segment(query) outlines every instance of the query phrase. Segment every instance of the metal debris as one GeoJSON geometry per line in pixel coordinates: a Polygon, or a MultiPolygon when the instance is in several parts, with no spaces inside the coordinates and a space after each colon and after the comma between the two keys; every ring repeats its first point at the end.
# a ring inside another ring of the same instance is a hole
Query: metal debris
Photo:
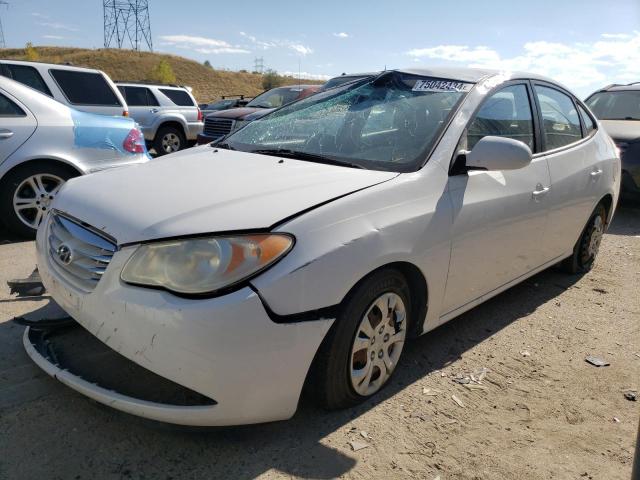
{"type": "Polygon", "coordinates": [[[601,358],[590,355],[585,358],[585,361],[597,367],[609,366],[611,364],[610,363],[601,358]]]}
{"type": "Polygon", "coordinates": [[[6,282],[10,289],[10,295],[16,293],[19,297],[40,296],[45,292],[45,288],[40,277],[37,266],[28,277],[21,279],[13,279],[6,282]]]}
{"type": "Polygon", "coordinates": [[[637,401],[637,392],[634,390],[631,390],[624,392],[624,396],[627,400],[632,401],[637,401]]]}

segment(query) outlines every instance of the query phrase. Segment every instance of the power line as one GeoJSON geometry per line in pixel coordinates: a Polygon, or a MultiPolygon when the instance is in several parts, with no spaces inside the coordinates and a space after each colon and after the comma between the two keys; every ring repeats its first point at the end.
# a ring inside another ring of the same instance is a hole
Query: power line
{"type": "Polygon", "coordinates": [[[103,0],[104,28],[104,45],[106,49],[112,46],[123,49],[123,45],[129,44],[133,50],[140,50],[141,44],[145,43],[150,51],[153,51],[149,13],[148,0],[103,0]]]}

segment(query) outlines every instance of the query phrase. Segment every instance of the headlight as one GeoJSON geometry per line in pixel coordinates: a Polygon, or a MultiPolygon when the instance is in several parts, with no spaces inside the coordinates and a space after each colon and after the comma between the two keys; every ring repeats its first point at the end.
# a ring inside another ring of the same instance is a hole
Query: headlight
{"type": "Polygon", "coordinates": [[[162,288],[181,294],[199,295],[211,293],[234,285],[253,276],[271,265],[287,253],[293,246],[293,237],[285,234],[257,234],[223,237],[197,238],[162,242],[141,245],[127,262],[121,274],[121,279],[125,282],[138,285],[162,288]]]}

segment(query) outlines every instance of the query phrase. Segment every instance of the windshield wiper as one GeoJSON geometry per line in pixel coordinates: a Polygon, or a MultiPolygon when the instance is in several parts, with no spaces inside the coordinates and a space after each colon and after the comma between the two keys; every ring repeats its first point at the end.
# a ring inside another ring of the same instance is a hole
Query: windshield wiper
{"type": "Polygon", "coordinates": [[[219,148],[231,150],[236,150],[236,149],[230,146],[228,142],[219,143],[213,142],[210,145],[214,148],[219,148]]]}
{"type": "Polygon", "coordinates": [[[362,169],[367,169],[364,166],[354,163],[338,160],[322,155],[286,149],[260,149],[251,151],[253,153],[282,157],[327,164],[362,169]]]}

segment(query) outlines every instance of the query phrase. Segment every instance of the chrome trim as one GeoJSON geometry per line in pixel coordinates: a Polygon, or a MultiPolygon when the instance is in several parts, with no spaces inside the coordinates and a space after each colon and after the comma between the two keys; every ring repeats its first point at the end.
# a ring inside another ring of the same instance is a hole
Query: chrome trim
{"type": "Polygon", "coordinates": [[[98,232],[93,228],[67,216],[55,210],[48,218],[47,231],[47,241],[50,265],[59,276],[72,286],[86,293],[93,291],[104,273],[117,249],[117,244],[105,235],[98,232]],[[68,247],[65,252],[71,251],[69,258],[60,259],[59,250],[62,245],[68,247]]]}

